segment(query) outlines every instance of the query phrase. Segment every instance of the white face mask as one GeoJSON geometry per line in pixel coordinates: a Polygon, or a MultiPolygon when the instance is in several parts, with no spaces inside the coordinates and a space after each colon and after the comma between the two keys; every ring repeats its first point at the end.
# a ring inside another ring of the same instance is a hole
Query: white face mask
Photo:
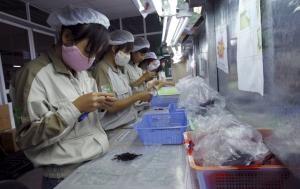
{"type": "Polygon", "coordinates": [[[156,69],[160,66],[160,61],[159,60],[155,60],[151,62],[148,66],[148,71],[152,71],[156,69]]]}
{"type": "Polygon", "coordinates": [[[129,63],[130,59],[130,54],[125,53],[122,51],[118,51],[118,52],[115,57],[115,61],[118,66],[122,66],[122,67],[129,63]]]}

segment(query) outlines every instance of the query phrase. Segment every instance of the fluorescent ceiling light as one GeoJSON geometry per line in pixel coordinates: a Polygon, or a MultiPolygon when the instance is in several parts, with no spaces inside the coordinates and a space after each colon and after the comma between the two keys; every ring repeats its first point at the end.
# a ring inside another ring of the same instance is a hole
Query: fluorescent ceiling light
{"type": "Polygon", "coordinates": [[[171,19],[170,24],[168,28],[168,32],[166,40],[167,45],[169,45],[170,47],[171,43],[171,42],[178,26],[179,20],[176,16],[172,16],[171,19]]]}
{"type": "Polygon", "coordinates": [[[163,0],[152,0],[152,2],[156,10],[158,15],[161,16],[163,16],[162,1],[163,0]]]}
{"type": "Polygon", "coordinates": [[[164,42],[166,38],[167,27],[168,19],[170,17],[164,17],[163,20],[163,27],[162,38],[162,42],[164,42]]]}
{"type": "Polygon", "coordinates": [[[188,4],[186,3],[182,4],[182,3],[179,5],[181,8],[178,13],[176,13],[177,5],[178,4],[177,0],[152,0],[152,2],[158,13],[159,14],[163,15],[164,18],[163,23],[162,42],[167,44],[167,46],[175,46],[188,23],[189,19],[192,15],[192,14],[188,9],[188,4]]]}
{"type": "Polygon", "coordinates": [[[170,13],[171,15],[175,15],[176,13],[177,4],[177,0],[168,0],[170,8],[170,13]]]}
{"type": "Polygon", "coordinates": [[[147,15],[153,12],[155,12],[155,8],[152,2],[152,0],[131,0],[138,9],[142,16],[145,18],[147,17],[147,15]]]}
{"type": "Polygon", "coordinates": [[[178,29],[175,34],[173,38],[172,44],[175,45],[176,45],[176,44],[178,41],[182,33],[188,22],[189,18],[187,17],[181,17],[183,18],[179,18],[181,19],[181,23],[178,28],[178,29]]]}
{"type": "Polygon", "coordinates": [[[14,68],[20,68],[22,66],[18,65],[13,65],[14,68]]]}
{"type": "MultiPolygon", "coordinates": [[[[164,35],[164,29],[165,31],[167,30],[167,35],[166,40],[167,46],[175,46],[178,41],[182,33],[188,22],[189,17],[182,17],[178,18],[175,16],[173,16],[169,19],[171,19],[168,29],[169,30],[163,28],[163,38],[162,36],[163,42],[165,38],[164,35]]],[[[166,17],[165,18],[166,20],[166,17]]]]}

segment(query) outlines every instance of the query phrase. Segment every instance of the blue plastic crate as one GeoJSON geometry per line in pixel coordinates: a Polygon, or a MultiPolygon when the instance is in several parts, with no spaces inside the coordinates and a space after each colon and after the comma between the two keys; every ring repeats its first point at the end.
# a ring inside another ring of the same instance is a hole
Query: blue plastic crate
{"type": "Polygon", "coordinates": [[[142,121],[136,123],[135,128],[139,136],[144,145],[168,144],[182,144],[184,140],[183,138],[183,134],[186,130],[187,126],[187,119],[186,114],[183,110],[182,112],[167,113],[161,114],[148,114],[143,116],[142,121]]]}
{"type": "Polygon", "coordinates": [[[170,113],[176,112],[185,111],[185,108],[178,108],[177,104],[176,103],[173,103],[169,104],[168,108],[170,113]]]}
{"type": "Polygon", "coordinates": [[[151,106],[160,107],[167,107],[170,105],[168,104],[177,103],[178,101],[179,95],[171,95],[169,96],[153,96],[151,102],[151,106]]]}

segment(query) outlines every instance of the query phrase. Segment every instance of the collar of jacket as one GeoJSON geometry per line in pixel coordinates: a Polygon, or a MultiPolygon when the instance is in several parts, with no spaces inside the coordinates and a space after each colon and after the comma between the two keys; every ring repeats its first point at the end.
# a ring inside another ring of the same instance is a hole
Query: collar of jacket
{"type": "Polygon", "coordinates": [[[53,64],[55,71],[62,74],[70,75],[71,73],[70,71],[62,61],[61,57],[59,57],[57,50],[58,49],[53,48],[47,53],[49,61],[53,64]]]}
{"type": "Polygon", "coordinates": [[[109,53],[105,55],[103,59],[104,63],[108,65],[107,66],[111,68],[113,72],[118,73],[119,73],[120,69],[119,68],[114,66],[111,61],[109,55],[109,53]]]}
{"type": "Polygon", "coordinates": [[[135,66],[136,65],[131,59],[129,62],[130,65],[135,66]]]}

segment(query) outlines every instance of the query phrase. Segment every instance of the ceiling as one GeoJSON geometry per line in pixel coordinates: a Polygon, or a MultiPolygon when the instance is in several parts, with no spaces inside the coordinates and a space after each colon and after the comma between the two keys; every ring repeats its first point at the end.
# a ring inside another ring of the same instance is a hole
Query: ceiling
{"type": "Polygon", "coordinates": [[[75,7],[88,7],[93,8],[106,15],[110,20],[118,18],[122,18],[136,16],[140,15],[140,14],[138,10],[133,3],[132,0],[50,0],[52,1],[44,0],[25,0],[23,1],[28,2],[31,4],[48,12],[52,12],[54,10],[65,7],[66,6],[71,5],[75,7]]]}

